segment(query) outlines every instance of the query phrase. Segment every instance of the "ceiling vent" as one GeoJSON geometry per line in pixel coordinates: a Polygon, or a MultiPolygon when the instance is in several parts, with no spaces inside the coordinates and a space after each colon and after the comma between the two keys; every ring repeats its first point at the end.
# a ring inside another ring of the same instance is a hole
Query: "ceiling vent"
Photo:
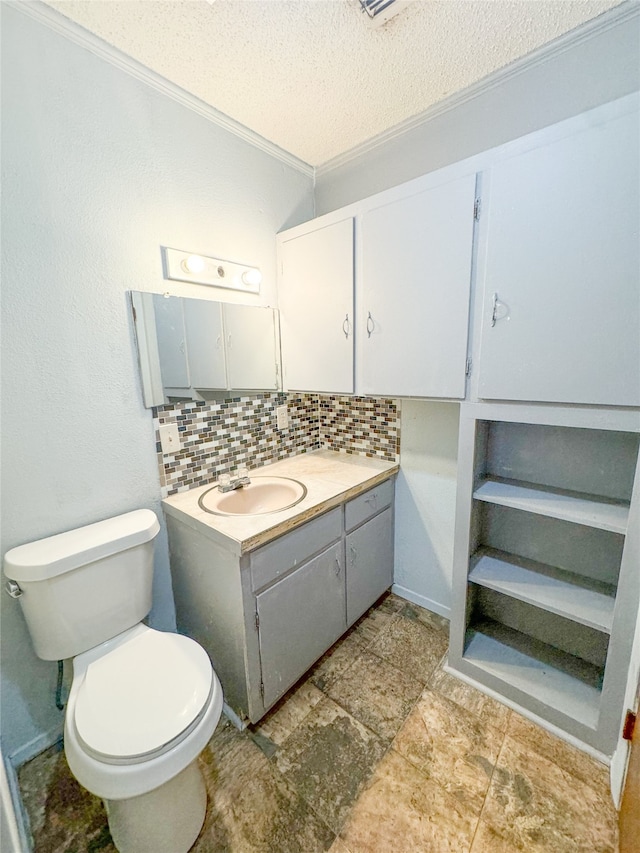
{"type": "Polygon", "coordinates": [[[404,8],[410,4],[411,0],[357,0],[359,7],[368,23],[372,27],[378,27],[383,25],[400,12],[404,8]]]}

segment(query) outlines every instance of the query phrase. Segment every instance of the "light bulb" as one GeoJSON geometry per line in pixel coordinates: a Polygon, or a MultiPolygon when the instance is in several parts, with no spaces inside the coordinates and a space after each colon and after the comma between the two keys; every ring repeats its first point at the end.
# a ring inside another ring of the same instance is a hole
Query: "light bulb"
{"type": "Polygon", "coordinates": [[[198,274],[204,271],[206,264],[204,259],[198,255],[191,255],[182,261],[181,265],[185,272],[192,274],[198,274]]]}
{"type": "Polygon", "coordinates": [[[251,268],[244,271],[241,276],[243,283],[249,286],[256,286],[260,284],[262,280],[262,275],[260,270],[255,268],[251,268]]]}

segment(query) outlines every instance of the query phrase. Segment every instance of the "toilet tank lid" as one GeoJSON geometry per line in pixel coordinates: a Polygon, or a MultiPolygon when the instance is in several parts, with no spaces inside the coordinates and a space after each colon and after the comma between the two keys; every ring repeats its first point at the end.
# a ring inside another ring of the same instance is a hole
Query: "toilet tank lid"
{"type": "Polygon", "coordinates": [[[43,581],[79,567],[152,540],[160,530],[156,514],[148,509],[140,509],[82,527],[19,546],[7,552],[4,557],[4,573],[9,579],[26,582],[43,581]]]}

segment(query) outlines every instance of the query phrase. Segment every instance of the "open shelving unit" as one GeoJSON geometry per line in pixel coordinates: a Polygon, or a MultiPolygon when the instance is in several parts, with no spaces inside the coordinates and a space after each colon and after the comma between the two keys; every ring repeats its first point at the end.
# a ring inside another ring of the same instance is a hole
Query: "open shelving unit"
{"type": "Polygon", "coordinates": [[[561,410],[556,424],[550,407],[462,404],[453,601],[449,669],[503,696],[508,702],[606,754],[612,751],[617,740],[626,673],[639,597],[638,541],[640,488],[637,475],[640,426],[627,412],[621,416],[614,412],[591,429],[586,414],[561,410]]]}

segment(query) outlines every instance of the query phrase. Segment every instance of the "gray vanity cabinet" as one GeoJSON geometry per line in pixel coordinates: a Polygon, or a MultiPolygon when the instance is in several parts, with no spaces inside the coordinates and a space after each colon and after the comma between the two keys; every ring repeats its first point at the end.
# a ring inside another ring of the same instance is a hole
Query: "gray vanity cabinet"
{"type": "Polygon", "coordinates": [[[178,630],[194,638],[206,649],[222,684],[226,704],[243,720],[258,721],[392,584],[393,576],[393,512],[394,478],[383,481],[367,491],[247,553],[240,554],[216,534],[192,518],[167,506],[171,569],[178,630]]]}

